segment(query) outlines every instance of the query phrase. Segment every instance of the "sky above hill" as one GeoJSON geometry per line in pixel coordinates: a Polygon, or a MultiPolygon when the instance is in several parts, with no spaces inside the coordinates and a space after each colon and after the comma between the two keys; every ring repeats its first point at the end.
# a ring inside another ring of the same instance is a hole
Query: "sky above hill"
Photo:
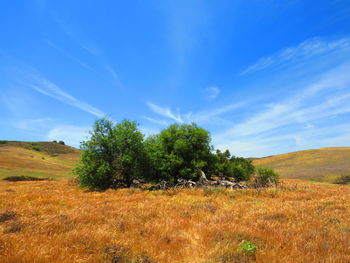
{"type": "Polygon", "coordinates": [[[51,140],[62,140],[76,148],[87,135],[95,119],[106,116],[116,121],[126,118],[139,122],[141,130],[148,135],[156,133],[171,123],[196,123],[210,131],[215,147],[229,150],[236,156],[257,157],[306,149],[333,146],[350,146],[350,0],[236,0],[202,1],[198,0],[92,1],[5,0],[0,2],[0,139],[36,141],[51,140]]]}

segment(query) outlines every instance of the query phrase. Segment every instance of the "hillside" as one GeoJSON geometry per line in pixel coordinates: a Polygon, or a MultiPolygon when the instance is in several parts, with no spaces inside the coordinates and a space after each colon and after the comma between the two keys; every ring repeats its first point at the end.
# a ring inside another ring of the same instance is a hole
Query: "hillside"
{"type": "Polygon", "coordinates": [[[332,182],[341,175],[346,173],[350,173],[350,147],[334,147],[332,148],[326,148],[307,150],[289,153],[257,159],[253,160],[254,165],[269,167],[275,169],[283,178],[312,180],[319,181],[332,182]]]}
{"type": "Polygon", "coordinates": [[[52,142],[29,142],[7,141],[0,141],[0,177],[15,176],[20,176],[24,175],[26,176],[49,177],[67,177],[71,176],[71,171],[80,157],[80,152],[78,149],[68,146],[52,142]]]}

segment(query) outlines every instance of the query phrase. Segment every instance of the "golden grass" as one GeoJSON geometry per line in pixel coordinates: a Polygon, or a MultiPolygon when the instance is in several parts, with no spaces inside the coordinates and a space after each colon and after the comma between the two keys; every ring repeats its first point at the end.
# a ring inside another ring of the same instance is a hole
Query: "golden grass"
{"type": "Polygon", "coordinates": [[[329,182],[333,182],[341,175],[350,172],[350,147],[334,147],[332,148],[324,148],[312,150],[308,150],[288,153],[254,160],[253,164],[257,166],[266,166],[275,169],[283,178],[313,180],[329,182]]]}
{"type": "Polygon", "coordinates": [[[71,171],[79,159],[80,155],[79,151],[60,154],[49,154],[45,152],[32,150],[17,146],[9,146],[5,145],[0,147],[0,177],[11,176],[18,176],[22,175],[37,176],[60,177],[68,177],[72,175],[71,171]]]}
{"type": "Polygon", "coordinates": [[[57,181],[23,182],[0,182],[0,262],[172,262],[270,262],[326,262],[350,262],[350,187],[318,183],[305,182],[296,180],[284,180],[282,188],[261,190],[194,190],[142,192],[130,189],[101,192],[86,192],[78,188],[67,180],[57,181]],[[237,246],[244,241],[248,241],[257,246],[257,253],[249,255],[237,250],[237,246]]]}

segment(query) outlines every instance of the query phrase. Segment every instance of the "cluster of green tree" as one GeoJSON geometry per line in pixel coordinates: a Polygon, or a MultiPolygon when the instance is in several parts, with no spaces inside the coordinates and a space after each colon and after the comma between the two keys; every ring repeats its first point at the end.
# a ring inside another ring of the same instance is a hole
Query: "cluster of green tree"
{"type": "Polygon", "coordinates": [[[228,150],[222,152],[218,150],[214,152],[209,132],[195,124],[187,124],[181,125],[173,124],[156,135],[146,138],[140,131],[136,122],[125,120],[114,125],[112,121],[103,118],[96,121],[91,132],[89,140],[81,142],[82,157],[74,172],[77,176],[81,186],[102,189],[110,188],[115,180],[123,181],[126,185],[130,185],[133,178],[141,178],[149,182],[155,182],[163,180],[175,182],[180,178],[187,179],[196,179],[202,169],[208,177],[215,176],[230,177],[237,181],[248,180],[254,172],[254,167],[249,159],[233,157],[228,150]]]}
{"type": "Polygon", "coordinates": [[[61,140],[59,141],[54,140],[53,142],[56,143],[58,143],[62,145],[65,145],[65,142],[61,140]]]}

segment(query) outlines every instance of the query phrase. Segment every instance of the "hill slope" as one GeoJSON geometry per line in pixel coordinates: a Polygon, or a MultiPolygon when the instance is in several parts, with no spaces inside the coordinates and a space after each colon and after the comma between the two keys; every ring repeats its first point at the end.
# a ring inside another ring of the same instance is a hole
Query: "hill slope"
{"type": "Polygon", "coordinates": [[[283,178],[298,179],[332,182],[341,175],[350,172],[350,147],[335,147],[331,148],[324,148],[294,152],[273,156],[253,160],[254,165],[269,167],[275,169],[283,178]]]}
{"type": "Polygon", "coordinates": [[[29,142],[7,141],[0,141],[0,177],[15,176],[20,176],[24,175],[28,176],[51,177],[70,177],[72,168],[75,166],[80,156],[80,151],[72,147],[52,142],[29,142]]]}

